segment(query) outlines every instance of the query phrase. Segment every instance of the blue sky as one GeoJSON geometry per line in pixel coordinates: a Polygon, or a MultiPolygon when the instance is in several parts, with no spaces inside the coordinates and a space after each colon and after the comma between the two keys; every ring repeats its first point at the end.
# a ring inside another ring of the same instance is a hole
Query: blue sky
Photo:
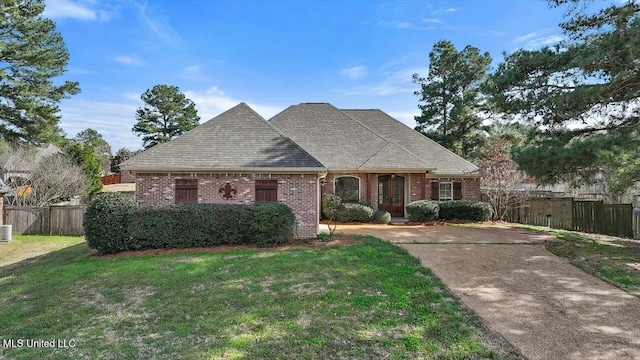
{"type": "Polygon", "coordinates": [[[551,9],[545,0],[505,1],[226,1],[188,0],[179,1],[89,0],[46,0],[45,15],[56,22],[70,53],[68,71],[62,79],[79,81],[82,93],[61,102],[61,126],[70,137],[88,127],[98,130],[110,144],[114,152],[121,147],[139,149],[142,141],[131,133],[137,107],[141,106],[140,94],[157,84],[176,85],[195,102],[203,122],[241,102],[246,102],[267,119],[290,105],[306,102],[329,102],[340,108],[378,108],[414,127],[413,116],[417,114],[417,98],[413,93],[418,87],[410,81],[413,73],[427,74],[429,52],[435,42],[444,39],[452,41],[459,50],[469,44],[491,53],[495,65],[503,58],[502,53],[521,48],[537,48],[560,41],[562,33],[557,24],[563,19],[563,9],[551,9]]]}

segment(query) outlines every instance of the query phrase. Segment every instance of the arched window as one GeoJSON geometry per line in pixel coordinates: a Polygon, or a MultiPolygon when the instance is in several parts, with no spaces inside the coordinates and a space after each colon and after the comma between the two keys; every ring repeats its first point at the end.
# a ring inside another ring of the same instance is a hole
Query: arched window
{"type": "Polygon", "coordinates": [[[356,177],[350,176],[342,176],[334,179],[334,186],[335,194],[340,197],[343,201],[350,202],[359,202],[360,198],[360,179],[356,177]]]}

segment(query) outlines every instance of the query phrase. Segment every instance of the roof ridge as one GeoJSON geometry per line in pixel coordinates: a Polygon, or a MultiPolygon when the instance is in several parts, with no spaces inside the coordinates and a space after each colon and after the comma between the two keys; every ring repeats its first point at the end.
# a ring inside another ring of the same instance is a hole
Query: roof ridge
{"type": "Polygon", "coordinates": [[[287,136],[280,130],[272,124],[267,120],[265,119],[256,112],[252,108],[245,104],[248,108],[259,116],[261,120],[262,120],[273,130],[279,135],[285,139],[286,141],[306,154],[309,158],[314,160],[316,161],[324,167],[326,167],[325,165],[313,156],[302,147],[287,136]]]}
{"type": "MultiPolygon", "coordinates": [[[[364,127],[376,135],[380,138],[387,143],[380,149],[370,157],[363,163],[360,166],[364,165],[367,162],[380,151],[386,147],[387,145],[391,143],[399,147],[399,148],[415,158],[416,158],[425,165],[425,168],[428,168],[427,163],[421,158],[412,152],[409,151],[405,148],[397,144],[393,141],[391,141],[379,134],[375,131],[366,125],[339,109],[336,109],[348,117],[352,119],[357,123],[364,127]]],[[[385,113],[378,109],[371,109],[376,110],[385,113]]]]}
{"type": "MultiPolygon", "coordinates": [[[[448,152],[452,155],[457,157],[472,166],[477,168],[477,166],[466,159],[447,148],[437,142],[424,134],[412,128],[383,111],[379,109],[361,109],[363,110],[355,109],[351,109],[354,111],[377,111],[389,118],[404,126],[420,135],[425,139],[437,146],[448,152]]],[[[410,153],[411,152],[404,147],[401,143],[397,143],[391,140],[406,151],[410,153]]],[[[417,155],[411,153],[415,156],[417,155]]]]}

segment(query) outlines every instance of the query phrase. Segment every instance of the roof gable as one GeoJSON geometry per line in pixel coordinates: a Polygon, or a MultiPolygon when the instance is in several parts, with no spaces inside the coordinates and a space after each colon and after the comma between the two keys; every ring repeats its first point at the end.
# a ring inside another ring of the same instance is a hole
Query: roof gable
{"type": "Polygon", "coordinates": [[[229,171],[235,170],[268,171],[288,170],[293,171],[320,171],[324,169],[321,163],[265,120],[245,103],[242,103],[198,126],[187,133],[166,143],[157,145],[128,160],[121,165],[122,170],[149,171],[229,171]]]}
{"type": "Polygon", "coordinates": [[[325,166],[331,170],[365,169],[372,170],[371,166],[378,168],[391,168],[395,165],[405,165],[404,167],[414,169],[426,169],[427,165],[423,161],[399,147],[394,146],[388,147],[389,141],[342,111],[327,103],[303,103],[298,105],[291,106],[272,118],[269,122],[311,154],[325,166]],[[386,148],[392,152],[388,154],[381,151],[386,148]]]}
{"type": "Polygon", "coordinates": [[[376,109],[370,109],[368,110],[342,110],[343,112],[377,133],[387,140],[394,143],[409,152],[423,160],[428,168],[436,169],[433,171],[438,174],[465,174],[477,172],[478,167],[429,138],[411,128],[380,110],[376,109]]]}

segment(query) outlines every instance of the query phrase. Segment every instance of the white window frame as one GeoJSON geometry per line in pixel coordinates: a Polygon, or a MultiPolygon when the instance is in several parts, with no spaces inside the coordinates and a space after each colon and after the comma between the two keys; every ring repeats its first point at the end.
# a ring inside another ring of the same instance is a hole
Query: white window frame
{"type": "Polygon", "coordinates": [[[361,178],[356,176],[350,175],[342,175],[340,176],[336,176],[333,180],[333,193],[337,195],[336,192],[336,181],[340,178],[354,178],[358,180],[358,202],[362,201],[361,200],[361,190],[362,192],[361,184],[361,178]]]}
{"type": "Polygon", "coordinates": [[[438,193],[439,202],[440,201],[453,201],[453,182],[439,182],[438,193]],[[450,189],[450,197],[443,197],[442,194],[443,189],[442,186],[444,185],[449,185],[450,189]]]}

